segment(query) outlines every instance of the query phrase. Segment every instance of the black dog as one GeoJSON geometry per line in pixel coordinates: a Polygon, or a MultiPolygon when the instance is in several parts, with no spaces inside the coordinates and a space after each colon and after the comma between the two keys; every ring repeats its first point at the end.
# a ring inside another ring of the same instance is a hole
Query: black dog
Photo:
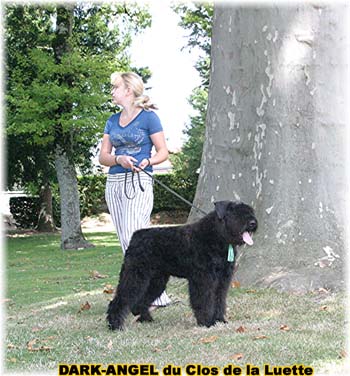
{"type": "Polygon", "coordinates": [[[159,297],[165,288],[170,276],[174,276],[187,279],[189,284],[190,303],[195,315],[198,325],[210,327],[217,322],[225,322],[226,298],[234,268],[234,262],[228,261],[229,245],[235,247],[246,243],[253,244],[251,233],[257,231],[257,221],[252,208],[244,203],[236,203],[229,201],[215,202],[215,210],[197,222],[189,225],[164,228],[153,228],[136,231],[133,235],[122,266],[119,284],[114,298],[109,305],[107,315],[110,329],[122,329],[125,318],[130,309],[134,315],[140,315],[138,321],[153,321],[148,308],[154,300],[159,297]]]}

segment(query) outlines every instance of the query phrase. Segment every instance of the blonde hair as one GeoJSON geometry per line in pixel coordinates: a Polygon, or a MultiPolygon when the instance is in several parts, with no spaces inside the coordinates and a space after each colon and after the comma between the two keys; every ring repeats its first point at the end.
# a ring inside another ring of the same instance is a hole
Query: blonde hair
{"type": "Polygon", "coordinates": [[[118,78],[122,79],[126,87],[130,88],[132,90],[135,97],[134,105],[142,108],[146,110],[154,109],[158,109],[156,105],[150,101],[149,96],[143,94],[144,92],[144,84],[141,77],[135,73],[131,72],[126,72],[122,73],[118,72],[111,73],[111,83],[113,86],[118,78]]]}

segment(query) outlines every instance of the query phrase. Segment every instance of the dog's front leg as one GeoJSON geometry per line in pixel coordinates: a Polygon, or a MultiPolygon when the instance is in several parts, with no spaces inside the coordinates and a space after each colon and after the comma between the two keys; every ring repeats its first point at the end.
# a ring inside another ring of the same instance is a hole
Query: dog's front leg
{"type": "Polygon", "coordinates": [[[227,294],[229,289],[232,277],[233,271],[233,265],[230,265],[220,273],[220,279],[215,292],[215,311],[214,318],[215,322],[219,322],[228,323],[225,319],[227,294]]]}
{"type": "Polygon", "coordinates": [[[197,322],[198,326],[204,326],[209,327],[215,324],[214,316],[215,310],[214,304],[215,302],[214,286],[212,286],[217,284],[210,278],[206,276],[201,278],[191,279],[189,282],[189,288],[190,300],[191,306],[194,312],[197,322]]]}

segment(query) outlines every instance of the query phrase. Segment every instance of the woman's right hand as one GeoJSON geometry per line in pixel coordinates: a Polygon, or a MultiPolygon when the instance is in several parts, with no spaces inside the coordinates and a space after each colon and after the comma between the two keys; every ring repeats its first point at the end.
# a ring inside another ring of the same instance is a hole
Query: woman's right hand
{"type": "Polygon", "coordinates": [[[122,166],[123,168],[132,169],[130,170],[135,170],[134,167],[134,163],[135,163],[139,162],[134,157],[125,155],[122,155],[117,157],[118,159],[118,164],[122,166]]]}

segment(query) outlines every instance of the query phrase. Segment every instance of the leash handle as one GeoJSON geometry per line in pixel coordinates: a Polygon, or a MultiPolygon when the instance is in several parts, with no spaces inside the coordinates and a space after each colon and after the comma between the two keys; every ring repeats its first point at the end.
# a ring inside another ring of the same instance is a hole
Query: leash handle
{"type": "MultiPolygon", "coordinates": [[[[127,193],[127,180],[128,174],[129,173],[125,172],[124,185],[124,193],[127,199],[132,200],[136,197],[136,192],[135,188],[134,179],[135,172],[133,171],[132,170],[131,182],[134,195],[133,197],[129,197],[127,193]]],[[[141,179],[139,174],[137,174],[138,179],[139,187],[142,192],[146,191],[145,190],[141,183],[141,179]]]]}
{"type": "Polygon", "coordinates": [[[199,212],[205,216],[207,213],[201,209],[197,207],[189,201],[173,190],[166,185],[162,182],[153,176],[153,175],[146,171],[142,168],[135,164],[133,165],[142,171],[150,177],[156,182],[169,192],[199,212]]]}

